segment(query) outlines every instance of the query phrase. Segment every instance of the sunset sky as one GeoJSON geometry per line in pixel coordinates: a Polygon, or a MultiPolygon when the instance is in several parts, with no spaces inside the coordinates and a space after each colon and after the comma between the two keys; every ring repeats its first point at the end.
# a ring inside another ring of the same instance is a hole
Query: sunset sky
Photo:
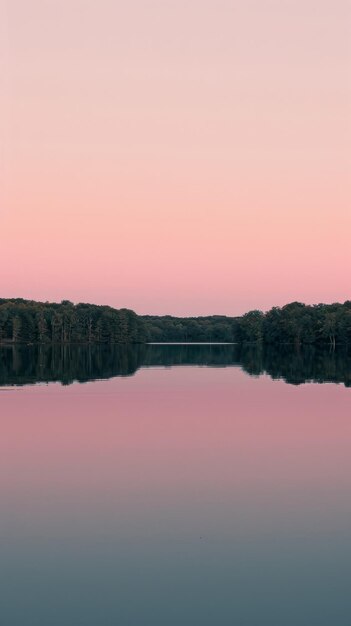
{"type": "Polygon", "coordinates": [[[72,0],[0,0],[1,95],[0,100],[0,296],[59,301],[65,299],[132,308],[139,313],[190,315],[221,314],[236,315],[254,308],[265,309],[295,300],[311,303],[351,300],[351,141],[350,114],[351,6],[349,0],[72,0]]]}

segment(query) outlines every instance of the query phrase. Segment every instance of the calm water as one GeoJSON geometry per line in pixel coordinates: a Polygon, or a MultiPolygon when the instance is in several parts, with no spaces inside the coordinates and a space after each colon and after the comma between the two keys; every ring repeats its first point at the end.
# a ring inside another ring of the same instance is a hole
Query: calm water
{"type": "Polygon", "coordinates": [[[351,389],[350,357],[344,353],[241,350],[236,346],[155,346],[130,348],[0,349],[0,478],[1,500],[0,531],[0,625],[10,626],[349,626],[351,622],[351,389]]]}

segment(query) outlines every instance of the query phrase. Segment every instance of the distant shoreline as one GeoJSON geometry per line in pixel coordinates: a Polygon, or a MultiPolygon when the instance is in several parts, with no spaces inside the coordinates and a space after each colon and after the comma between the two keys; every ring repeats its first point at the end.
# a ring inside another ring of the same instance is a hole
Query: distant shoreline
{"type": "Polygon", "coordinates": [[[232,317],[220,315],[193,317],[184,317],[140,315],[129,309],[115,309],[106,305],[76,304],[64,299],[61,303],[39,302],[22,299],[0,299],[0,345],[25,344],[29,345],[40,344],[81,345],[100,344],[211,345],[255,344],[280,345],[328,345],[333,349],[338,345],[351,346],[351,300],[342,303],[308,305],[298,302],[293,302],[282,307],[274,307],[266,313],[258,310],[253,310],[241,316],[232,317]]]}

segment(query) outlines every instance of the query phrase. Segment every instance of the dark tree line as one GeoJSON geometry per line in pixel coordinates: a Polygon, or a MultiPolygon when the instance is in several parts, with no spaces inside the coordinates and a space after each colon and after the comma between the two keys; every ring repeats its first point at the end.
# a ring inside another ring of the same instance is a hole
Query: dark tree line
{"type": "Polygon", "coordinates": [[[58,344],[81,343],[143,343],[147,338],[145,322],[132,311],[127,309],[117,310],[107,306],[101,306],[86,304],[75,305],[69,301],[63,301],[59,304],[55,303],[44,303],[19,299],[4,300],[0,298],[0,343],[49,343],[58,344]]]}
{"type": "Polygon", "coordinates": [[[184,342],[202,341],[211,342],[220,341],[225,342],[278,344],[285,343],[298,345],[305,344],[328,344],[334,347],[338,344],[351,345],[351,301],[347,301],[343,304],[331,304],[305,305],[298,302],[291,303],[282,307],[275,307],[266,313],[257,310],[251,311],[240,317],[213,316],[193,318],[180,318],[168,316],[159,317],[155,316],[144,316],[147,325],[149,341],[156,342],[184,342]]]}
{"type": "Polygon", "coordinates": [[[143,316],[148,330],[149,341],[154,342],[232,342],[236,341],[237,318],[232,318],[224,316],[191,317],[181,318],[170,316],[143,316]]]}
{"type": "Polygon", "coordinates": [[[20,299],[0,300],[0,343],[47,343],[58,344],[81,343],[134,343],[157,342],[223,342],[275,344],[313,345],[326,344],[334,347],[338,344],[351,345],[351,301],[347,301],[343,304],[331,304],[305,305],[296,301],[280,308],[276,306],[266,313],[257,310],[251,311],[240,317],[215,316],[182,318],[169,316],[140,316],[128,309],[117,310],[110,307],[85,304],[75,305],[68,301],[63,301],[59,304],[53,303],[42,303],[20,299]]]}
{"type": "Polygon", "coordinates": [[[262,342],[269,345],[286,343],[298,345],[305,344],[328,344],[334,348],[337,344],[351,345],[351,301],[347,301],[343,304],[336,303],[329,305],[322,304],[314,305],[307,305],[297,302],[291,303],[280,308],[276,306],[265,314],[259,311],[250,312],[238,320],[237,341],[241,342],[248,341],[262,342]]]}

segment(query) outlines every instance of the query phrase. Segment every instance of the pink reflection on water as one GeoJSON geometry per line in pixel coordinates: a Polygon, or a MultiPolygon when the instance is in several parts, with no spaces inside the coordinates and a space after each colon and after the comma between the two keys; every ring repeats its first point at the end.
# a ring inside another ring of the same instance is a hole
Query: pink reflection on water
{"type": "Polygon", "coordinates": [[[180,368],[141,370],[133,377],[66,387],[53,385],[19,389],[1,394],[0,484],[6,524],[29,528],[66,523],[84,532],[99,524],[108,532],[116,522],[124,529],[135,527],[160,532],[159,519],[165,526],[198,527],[228,533],[233,522],[245,532],[252,528],[296,524],[304,529],[324,526],[340,530],[347,522],[350,507],[346,496],[351,487],[351,454],[350,391],[343,386],[309,384],[295,387],[263,377],[254,380],[236,368],[180,368]]]}

